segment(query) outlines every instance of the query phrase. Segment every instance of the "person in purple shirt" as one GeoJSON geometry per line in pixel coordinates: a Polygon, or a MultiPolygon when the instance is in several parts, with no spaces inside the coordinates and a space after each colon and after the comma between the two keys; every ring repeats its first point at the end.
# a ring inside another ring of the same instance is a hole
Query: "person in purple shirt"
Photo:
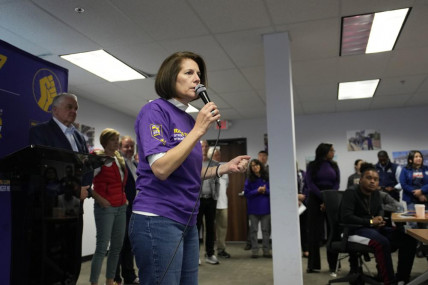
{"type": "Polygon", "coordinates": [[[250,156],[239,156],[224,164],[206,169],[202,169],[202,152],[200,139],[220,116],[216,103],[208,102],[199,112],[195,120],[185,112],[189,102],[198,99],[195,89],[196,85],[206,83],[206,68],[203,59],[198,55],[191,52],[177,52],[168,57],[162,64],[156,76],[155,85],[156,93],[161,97],[143,106],[136,120],[135,125],[139,159],[136,186],[138,193],[133,205],[133,212],[129,225],[129,235],[139,272],[140,284],[198,284],[199,242],[196,223],[201,177],[208,179],[228,173],[245,172],[250,156]]]}
{"type": "MultiPolygon", "coordinates": [[[[310,162],[307,167],[307,171],[305,180],[309,195],[307,203],[308,215],[307,219],[308,235],[308,245],[309,253],[307,269],[307,273],[317,272],[321,269],[320,254],[320,243],[325,221],[326,221],[324,204],[321,195],[321,191],[326,190],[338,190],[340,183],[340,173],[337,163],[333,161],[335,151],[332,144],[326,143],[320,143],[316,149],[316,153],[315,160],[310,162]]],[[[327,250],[327,258],[331,275],[335,276],[337,258],[337,254],[327,250]]]]}
{"type": "Polygon", "coordinates": [[[263,256],[268,258],[272,257],[270,250],[271,219],[270,210],[270,194],[268,174],[263,164],[258,159],[253,159],[250,164],[246,181],[244,187],[244,194],[247,199],[247,212],[249,216],[250,226],[250,232],[252,252],[252,258],[258,258],[258,253],[259,249],[258,242],[258,225],[261,224],[262,238],[263,256]]]}

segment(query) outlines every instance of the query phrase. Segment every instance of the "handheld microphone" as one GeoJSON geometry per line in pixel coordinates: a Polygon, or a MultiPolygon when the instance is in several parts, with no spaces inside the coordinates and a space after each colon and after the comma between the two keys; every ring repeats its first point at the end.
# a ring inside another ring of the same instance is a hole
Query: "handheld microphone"
{"type": "MultiPolygon", "coordinates": [[[[208,102],[212,102],[211,101],[206,91],[206,87],[202,84],[198,84],[195,88],[195,91],[196,93],[201,99],[204,103],[205,104],[210,103],[208,102]]],[[[221,124],[219,119],[216,121],[219,128],[221,128],[221,124]]]]}

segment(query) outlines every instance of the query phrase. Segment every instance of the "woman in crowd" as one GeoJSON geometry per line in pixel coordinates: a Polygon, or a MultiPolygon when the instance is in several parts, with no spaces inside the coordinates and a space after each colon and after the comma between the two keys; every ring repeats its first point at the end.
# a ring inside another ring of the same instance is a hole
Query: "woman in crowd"
{"type": "Polygon", "coordinates": [[[262,236],[262,242],[263,256],[269,258],[271,257],[270,250],[271,218],[270,213],[270,197],[269,180],[268,175],[262,163],[258,159],[253,159],[250,164],[247,177],[244,188],[244,193],[247,199],[247,210],[250,222],[250,231],[252,251],[252,258],[257,258],[259,249],[258,242],[258,229],[259,223],[261,224],[262,236]]]}
{"type": "MultiPolygon", "coordinates": [[[[308,235],[309,255],[307,269],[307,273],[317,272],[321,269],[320,254],[320,247],[321,237],[326,219],[325,214],[325,209],[321,194],[321,191],[326,190],[338,190],[340,183],[340,173],[337,163],[333,160],[335,152],[332,144],[326,143],[320,143],[316,149],[316,153],[315,160],[308,163],[306,178],[306,184],[309,194],[307,205],[308,211],[308,218],[307,222],[308,230],[308,235]]],[[[327,249],[327,258],[331,275],[335,276],[337,258],[337,254],[331,252],[327,249]]]]}
{"type": "Polygon", "coordinates": [[[203,59],[198,55],[191,52],[177,52],[168,57],[162,64],[156,76],[155,89],[160,98],[143,106],[135,122],[139,157],[137,185],[138,194],[134,201],[132,214],[129,226],[129,235],[139,272],[140,284],[181,284],[192,285],[198,283],[199,244],[196,223],[201,177],[206,179],[220,176],[227,173],[245,172],[248,162],[249,156],[239,156],[224,164],[206,169],[202,169],[202,152],[200,139],[220,116],[217,106],[212,101],[202,107],[195,120],[185,111],[191,101],[199,98],[194,89],[199,84],[206,84],[206,68],[203,59]]]}
{"type": "Polygon", "coordinates": [[[115,161],[98,168],[94,172],[93,187],[93,197],[95,198],[94,209],[94,214],[97,233],[96,236],[96,249],[92,259],[90,279],[91,284],[97,284],[103,261],[110,242],[106,271],[106,285],[113,285],[118,261],[124,238],[126,223],[126,196],[124,190],[127,177],[127,172],[124,159],[120,154],[118,150],[119,146],[119,138],[120,134],[116,130],[107,128],[101,132],[100,138],[100,142],[104,149],[96,152],[98,154],[114,157],[115,161]]]}
{"type": "Polygon", "coordinates": [[[358,185],[359,185],[359,181],[361,176],[360,168],[362,163],[364,163],[365,162],[361,159],[357,159],[356,161],[355,159],[354,165],[355,173],[351,175],[348,177],[347,188],[348,190],[351,186],[358,185]]]}
{"type": "Polygon", "coordinates": [[[417,150],[413,150],[408,153],[407,163],[406,167],[402,169],[400,176],[400,183],[402,187],[403,191],[403,195],[402,199],[407,202],[407,210],[415,210],[414,204],[423,204],[427,203],[428,187],[428,166],[423,165],[423,156],[421,152],[417,150]]]}

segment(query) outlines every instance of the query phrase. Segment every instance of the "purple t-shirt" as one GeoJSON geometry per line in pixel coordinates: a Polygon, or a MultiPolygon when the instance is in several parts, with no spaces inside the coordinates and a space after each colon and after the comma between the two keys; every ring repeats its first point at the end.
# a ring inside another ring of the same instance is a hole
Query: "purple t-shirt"
{"type": "MultiPolygon", "coordinates": [[[[164,181],[158,179],[153,173],[147,159],[150,155],[168,151],[179,144],[193,128],[195,121],[191,116],[171,103],[164,99],[157,99],[143,106],[136,120],[135,127],[138,150],[140,161],[138,165],[136,187],[139,192],[134,201],[133,210],[147,212],[168,218],[183,224],[187,223],[197,200],[201,182],[202,154],[201,144],[198,142],[184,162],[164,181]]],[[[195,225],[199,207],[197,206],[195,212],[190,221],[190,225],[195,225]]]]}

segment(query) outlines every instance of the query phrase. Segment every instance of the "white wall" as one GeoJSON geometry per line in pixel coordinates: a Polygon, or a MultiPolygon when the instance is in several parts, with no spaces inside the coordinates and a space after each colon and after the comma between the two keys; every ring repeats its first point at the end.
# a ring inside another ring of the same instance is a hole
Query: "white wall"
{"type": "MultiPolygon", "coordinates": [[[[78,98],[79,108],[76,122],[84,124],[95,128],[95,141],[94,139],[95,148],[102,148],[99,142],[99,136],[102,130],[108,127],[115,129],[122,135],[129,135],[134,138],[135,138],[134,126],[135,118],[124,114],[82,98],[78,98]]],[[[93,207],[94,199],[86,199],[84,203],[84,229],[83,233],[82,256],[92,255],[95,251],[96,237],[96,231],[93,213],[93,207]]],[[[146,102],[142,101],[142,105],[146,102]]]]}
{"type": "MultiPolygon", "coordinates": [[[[426,126],[428,119],[428,107],[390,109],[370,111],[295,116],[296,148],[297,160],[300,168],[305,169],[305,157],[314,156],[316,147],[322,142],[328,142],[333,143],[341,173],[341,190],[346,188],[347,177],[354,172],[353,164],[356,159],[360,158],[373,163],[377,162],[377,151],[363,151],[347,152],[346,135],[347,131],[363,129],[375,129],[381,132],[381,147],[391,155],[391,151],[405,151],[411,149],[428,149],[428,132],[426,126]]],[[[247,153],[256,159],[258,151],[264,148],[263,135],[267,132],[266,119],[260,119],[232,121],[232,126],[227,130],[222,131],[221,139],[247,137],[247,153]]],[[[215,139],[217,135],[217,130],[211,130],[203,138],[208,139],[215,139]]],[[[271,136],[276,134],[268,134],[271,136]]]]}

